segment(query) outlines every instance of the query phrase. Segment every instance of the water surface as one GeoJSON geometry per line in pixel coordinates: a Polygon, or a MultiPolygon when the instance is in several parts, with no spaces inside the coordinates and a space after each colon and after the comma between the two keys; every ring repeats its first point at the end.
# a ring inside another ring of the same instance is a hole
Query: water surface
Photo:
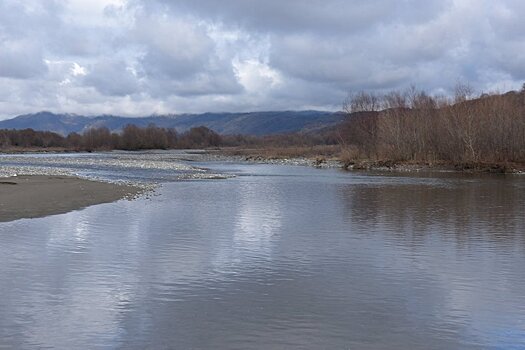
{"type": "Polygon", "coordinates": [[[232,179],[220,180],[165,182],[153,198],[105,204],[66,214],[0,224],[0,348],[72,348],[277,349],[525,349],[525,178],[517,176],[481,176],[450,174],[410,175],[353,173],[297,167],[240,164],[206,163],[211,172],[238,175],[232,179]]]}

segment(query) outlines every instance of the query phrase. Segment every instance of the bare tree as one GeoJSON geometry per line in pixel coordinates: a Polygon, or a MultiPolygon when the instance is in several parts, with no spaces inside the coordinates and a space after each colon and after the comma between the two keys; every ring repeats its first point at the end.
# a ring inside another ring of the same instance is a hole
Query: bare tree
{"type": "Polygon", "coordinates": [[[343,110],[348,113],[364,112],[368,112],[379,111],[382,107],[382,101],[381,97],[373,93],[361,91],[361,92],[349,94],[343,105],[343,110]]]}

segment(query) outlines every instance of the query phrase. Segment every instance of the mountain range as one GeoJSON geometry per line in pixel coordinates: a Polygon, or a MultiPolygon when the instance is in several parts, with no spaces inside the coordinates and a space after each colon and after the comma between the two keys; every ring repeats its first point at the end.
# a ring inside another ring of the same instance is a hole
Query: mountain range
{"type": "Polygon", "coordinates": [[[132,124],[142,127],[152,124],[160,127],[173,128],[180,132],[199,126],[205,126],[220,134],[228,135],[239,134],[260,136],[265,135],[299,132],[313,132],[334,126],[343,120],[344,114],[340,112],[312,111],[288,111],[266,112],[236,113],[213,113],[169,115],[142,117],[122,117],[110,115],[104,115],[91,117],[72,114],[58,114],[44,111],[38,113],[21,115],[14,118],[0,121],[0,129],[25,129],[30,128],[41,131],[52,131],[64,135],[74,132],[81,133],[87,129],[99,127],[106,127],[112,131],[117,132],[127,125],[132,124]]]}

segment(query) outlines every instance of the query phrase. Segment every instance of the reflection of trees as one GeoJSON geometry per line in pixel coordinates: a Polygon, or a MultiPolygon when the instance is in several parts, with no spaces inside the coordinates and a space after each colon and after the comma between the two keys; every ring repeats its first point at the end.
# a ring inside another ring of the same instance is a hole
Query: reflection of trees
{"type": "Polygon", "coordinates": [[[523,239],[523,232],[525,232],[525,190],[522,181],[499,177],[462,179],[452,178],[428,182],[416,180],[412,183],[347,186],[342,189],[348,218],[352,225],[367,228],[366,232],[377,230],[385,231],[416,242],[431,234],[454,234],[457,241],[465,243],[476,238],[490,239],[501,243],[523,239]]]}

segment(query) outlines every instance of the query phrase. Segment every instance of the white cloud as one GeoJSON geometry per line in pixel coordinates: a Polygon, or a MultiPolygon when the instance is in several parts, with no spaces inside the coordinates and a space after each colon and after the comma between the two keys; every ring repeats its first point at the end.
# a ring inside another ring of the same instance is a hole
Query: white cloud
{"type": "Polygon", "coordinates": [[[525,4],[518,0],[491,1],[487,0],[442,0],[393,2],[384,0],[267,1],[245,0],[108,0],[28,1],[2,0],[0,6],[0,118],[43,109],[56,111],[93,114],[104,113],[135,115],[172,112],[235,111],[316,108],[338,109],[348,90],[362,89],[377,90],[406,87],[413,84],[431,91],[447,91],[459,80],[467,80],[480,91],[519,88],[525,79],[525,39],[522,34],[525,30],[525,4]]]}
{"type": "Polygon", "coordinates": [[[257,60],[246,60],[244,61],[240,61],[234,62],[235,69],[240,83],[242,84],[249,93],[263,94],[283,83],[282,82],[282,78],[279,73],[279,72],[273,69],[266,63],[261,62],[257,60]]]}
{"type": "Polygon", "coordinates": [[[84,76],[88,73],[86,73],[86,68],[79,65],[78,63],[74,62],[73,65],[72,69],[71,67],[71,72],[73,75],[74,76],[84,76]]]}

